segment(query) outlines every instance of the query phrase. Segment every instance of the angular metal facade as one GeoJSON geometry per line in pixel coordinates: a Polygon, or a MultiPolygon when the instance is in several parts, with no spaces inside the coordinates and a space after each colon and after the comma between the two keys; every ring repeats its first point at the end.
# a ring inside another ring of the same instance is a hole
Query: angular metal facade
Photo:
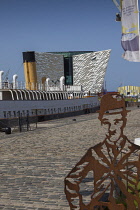
{"type": "Polygon", "coordinates": [[[84,91],[89,92],[96,93],[101,92],[103,87],[105,74],[107,67],[108,62],[110,55],[111,50],[104,50],[106,51],[102,51],[87,53],[78,55],[74,55],[73,58],[73,84],[76,85],[82,85],[84,91]]]}
{"type": "MultiPolygon", "coordinates": [[[[37,77],[38,83],[41,83],[43,77],[50,78],[50,83],[52,80],[53,83],[59,81],[60,77],[68,74],[70,73],[66,71],[71,71],[72,75],[73,85],[82,86],[83,90],[83,91],[88,92],[96,93],[101,92],[103,87],[105,74],[111,50],[107,50],[103,51],[99,51],[95,52],[90,51],[84,51],[62,52],[58,52],[54,52],[50,53],[46,52],[41,53],[35,52],[36,65],[37,71],[37,77]],[[71,58],[72,62],[72,65],[71,65],[68,70],[64,64],[64,58],[68,58],[66,57],[71,58]],[[68,56],[65,54],[68,53],[68,56]]],[[[66,80],[67,82],[67,77],[66,80]]]]}
{"type": "Polygon", "coordinates": [[[52,80],[55,84],[60,78],[60,77],[64,76],[64,66],[63,55],[57,54],[53,54],[46,52],[41,53],[35,52],[36,67],[37,71],[37,79],[38,83],[41,83],[43,77],[50,78],[50,83],[52,80]]]}

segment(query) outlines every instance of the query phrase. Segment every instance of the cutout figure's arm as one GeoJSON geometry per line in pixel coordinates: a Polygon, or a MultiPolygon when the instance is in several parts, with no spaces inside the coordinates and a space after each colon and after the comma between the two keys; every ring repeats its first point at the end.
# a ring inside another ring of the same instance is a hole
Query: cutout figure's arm
{"type": "Polygon", "coordinates": [[[82,180],[85,178],[89,171],[93,170],[95,158],[92,155],[92,151],[90,148],[85,155],[82,158],[71,171],[67,176],[65,179],[65,191],[66,197],[69,203],[70,207],[71,210],[77,209],[77,207],[83,207],[86,205],[84,205],[82,200],[82,196],[79,192],[80,188],[79,186],[82,180]]]}

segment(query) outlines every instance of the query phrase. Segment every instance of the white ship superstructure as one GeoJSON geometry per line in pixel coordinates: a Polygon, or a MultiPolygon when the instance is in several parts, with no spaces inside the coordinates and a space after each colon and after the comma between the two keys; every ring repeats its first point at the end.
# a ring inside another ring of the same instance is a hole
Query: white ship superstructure
{"type": "Polygon", "coordinates": [[[91,109],[99,106],[98,96],[93,95],[87,96],[87,93],[80,91],[81,87],[79,86],[63,86],[64,91],[59,87],[54,86],[50,87],[47,86],[48,91],[42,90],[41,89],[35,90],[27,90],[27,89],[23,87],[23,82],[21,86],[21,88],[19,83],[15,79],[15,83],[3,82],[2,83],[2,87],[0,90],[0,118],[10,118],[19,116],[19,112],[23,116],[27,116],[27,112],[30,116],[39,115],[47,115],[64,114],[68,112],[72,112],[81,111],[84,109],[88,109],[89,108],[91,109]]]}
{"type": "Polygon", "coordinates": [[[60,53],[65,55],[65,59],[63,60],[61,55],[53,55],[53,53],[50,55],[47,54],[47,60],[51,55],[51,61],[49,61],[48,68],[45,69],[46,61],[44,61],[42,69],[39,62],[36,64],[36,55],[34,51],[28,52],[24,52],[23,55],[25,82],[18,82],[18,75],[13,75],[13,80],[11,81],[3,79],[4,75],[4,71],[0,71],[0,127],[2,127],[1,121],[5,123],[10,119],[16,119],[19,117],[25,117],[27,116],[31,118],[35,116],[42,120],[54,119],[55,118],[65,117],[94,112],[99,108],[99,104],[97,92],[103,88],[103,83],[105,72],[106,70],[110,52],[110,50],[101,53],[87,52],[83,52],[83,56],[78,52],[70,52],[70,54],[60,53]],[[56,66],[60,57],[60,66],[56,66]],[[62,68],[57,72],[57,68],[61,66],[62,68]],[[50,69],[53,65],[54,69],[50,69]],[[97,88],[95,91],[95,83],[97,88]],[[38,70],[39,66],[40,66],[40,71],[38,70]],[[82,63],[82,57],[84,58],[82,63]],[[77,71],[79,73],[77,76],[77,71]],[[101,61],[99,61],[101,57],[101,61]],[[86,76],[82,76],[85,74],[86,76]]]}

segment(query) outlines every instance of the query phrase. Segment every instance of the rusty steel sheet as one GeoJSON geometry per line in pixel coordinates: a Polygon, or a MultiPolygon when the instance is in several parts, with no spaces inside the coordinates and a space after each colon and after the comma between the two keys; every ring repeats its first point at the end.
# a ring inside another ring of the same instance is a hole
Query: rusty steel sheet
{"type": "Polygon", "coordinates": [[[118,94],[105,94],[101,99],[99,114],[98,118],[101,122],[101,126],[105,126],[106,131],[105,135],[105,139],[103,141],[88,149],[86,153],[65,178],[65,193],[71,210],[126,210],[124,209],[131,210],[140,209],[140,161],[139,156],[140,146],[133,144],[124,134],[124,129],[126,125],[127,119],[127,114],[130,110],[126,110],[124,99],[118,94]]]}

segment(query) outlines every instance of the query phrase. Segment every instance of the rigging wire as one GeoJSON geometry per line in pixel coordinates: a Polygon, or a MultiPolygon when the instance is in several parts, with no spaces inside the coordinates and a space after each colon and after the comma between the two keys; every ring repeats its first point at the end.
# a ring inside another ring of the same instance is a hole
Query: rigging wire
{"type": "MultiPolygon", "coordinates": [[[[3,80],[6,80],[4,81],[9,80],[9,75],[11,71],[13,75],[13,72],[14,74],[18,74],[18,73],[21,68],[23,64],[22,62],[20,66],[15,73],[13,71],[9,68],[7,72],[6,70],[5,76],[4,74],[3,80]]],[[[11,75],[10,76],[11,78],[11,75]]]]}
{"type": "Polygon", "coordinates": [[[8,78],[8,74],[9,76],[10,68],[6,73],[4,77],[4,80],[7,80],[8,78]]]}
{"type": "Polygon", "coordinates": [[[20,66],[18,69],[15,74],[17,74],[21,68],[23,64],[22,62],[20,66]]]}

